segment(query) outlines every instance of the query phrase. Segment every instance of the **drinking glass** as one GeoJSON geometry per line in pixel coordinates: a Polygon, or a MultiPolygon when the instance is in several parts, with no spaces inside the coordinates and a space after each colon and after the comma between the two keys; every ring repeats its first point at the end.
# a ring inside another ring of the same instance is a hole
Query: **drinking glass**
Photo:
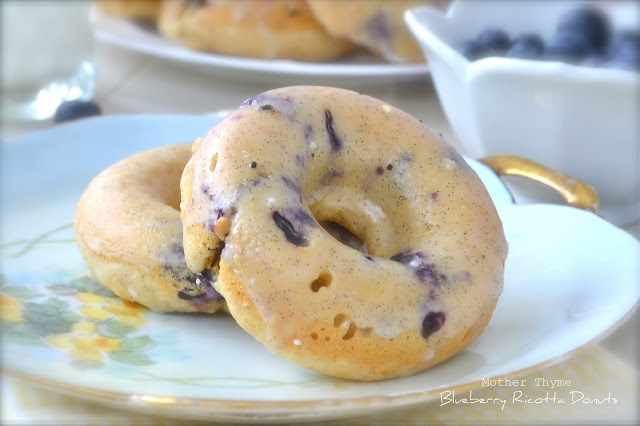
{"type": "Polygon", "coordinates": [[[94,40],[90,24],[90,12],[91,2],[87,0],[0,0],[1,62],[1,105],[0,114],[3,122],[18,122],[44,120],[51,118],[60,104],[70,100],[90,100],[95,92],[95,71],[93,59],[93,48],[94,40]]]}

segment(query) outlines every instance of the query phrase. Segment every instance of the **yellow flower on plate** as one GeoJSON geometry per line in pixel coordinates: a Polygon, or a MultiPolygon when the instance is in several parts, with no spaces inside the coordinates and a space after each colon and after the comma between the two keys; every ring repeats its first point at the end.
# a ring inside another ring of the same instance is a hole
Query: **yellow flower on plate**
{"type": "Polygon", "coordinates": [[[119,315],[115,317],[115,320],[122,324],[135,327],[140,327],[144,325],[147,319],[143,317],[138,315],[119,315]]]}
{"type": "Polygon", "coordinates": [[[104,309],[116,315],[136,315],[147,311],[147,308],[137,303],[115,298],[111,298],[103,304],[104,309]]]}
{"type": "Polygon", "coordinates": [[[94,348],[88,349],[80,349],[74,346],[69,352],[70,356],[76,359],[88,360],[93,361],[102,361],[102,353],[98,350],[94,348]]]}
{"type": "Polygon", "coordinates": [[[110,318],[111,314],[99,306],[90,304],[83,306],[79,311],[84,315],[90,318],[97,320],[104,320],[110,318]]]}
{"type": "Polygon", "coordinates": [[[76,299],[77,299],[83,302],[91,304],[99,304],[101,303],[109,297],[105,296],[104,296],[93,293],[87,292],[80,292],[75,295],[76,299]]]}
{"type": "Polygon", "coordinates": [[[46,340],[49,345],[59,349],[70,349],[73,345],[73,337],[69,334],[54,334],[56,335],[49,336],[46,340]]]}
{"type": "Polygon", "coordinates": [[[22,315],[21,308],[22,310],[22,305],[19,301],[4,295],[0,295],[0,319],[5,322],[20,323],[25,321],[22,315]]]}
{"type": "Polygon", "coordinates": [[[121,349],[121,343],[119,339],[108,338],[104,337],[98,337],[94,339],[95,347],[99,349],[106,352],[112,352],[121,349]]]}
{"type": "Polygon", "coordinates": [[[78,334],[86,335],[90,335],[95,333],[96,329],[96,323],[89,321],[84,321],[77,323],[73,324],[72,329],[72,331],[78,334]]]}
{"type": "Polygon", "coordinates": [[[102,360],[102,352],[112,352],[120,349],[121,345],[120,340],[116,339],[98,336],[99,337],[87,336],[74,336],[72,339],[73,347],[68,354],[74,358],[97,361],[102,360]]]}

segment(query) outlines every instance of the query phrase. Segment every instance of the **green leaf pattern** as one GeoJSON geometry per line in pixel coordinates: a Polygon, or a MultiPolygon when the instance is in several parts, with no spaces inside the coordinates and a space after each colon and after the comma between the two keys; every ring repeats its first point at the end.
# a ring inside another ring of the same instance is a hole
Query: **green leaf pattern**
{"type": "MultiPolygon", "coordinates": [[[[144,332],[146,308],[135,304],[127,304],[86,274],[85,268],[85,275],[72,277],[62,281],[28,285],[11,283],[5,274],[0,273],[0,330],[3,341],[22,346],[61,352],[67,355],[68,364],[77,371],[98,370],[113,366],[132,367],[133,370],[114,370],[116,376],[139,381],[174,382],[183,385],[222,388],[267,388],[285,386],[315,386],[327,382],[328,378],[323,377],[297,382],[221,376],[167,377],[152,374],[143,368],[157,363],[149,353],[159,344],[144,332]],[[114,306],[119,309],[108,309],[114,306]]],[[[11,242],[0,245],[0,256],[3,261],[20,258],[26,262],[30,256],[36,256],[34,249],[39,246],[66,245],[73,248],[74,240],[67,235],[72,229],[72,224],[66,224],[50,230],[35,238],[11,242]]]]}
{"type": "Polygon", "coordinates": [[[2,336],[6,341],[21,345],[47,347],[57,351],[63,350],[68,353],[70,366],[80,371],[105,367],[110,363],[134,366],[152,365],[156,362],[145,352],[154,345],[153,339],[145,334],[140,334],[140,327],[146,320],[144,316],[147,311],[144,307],[119,299],[89,276],[81,276],[64,283],[27,286],[9,285],[4,277],[0,277],[0,307],[2,336]],[[123,319],[131,321],[132,317],[135,321],[132,325],[123,319]],[[109,318],[102,318],[106,314],[109,318]]]}

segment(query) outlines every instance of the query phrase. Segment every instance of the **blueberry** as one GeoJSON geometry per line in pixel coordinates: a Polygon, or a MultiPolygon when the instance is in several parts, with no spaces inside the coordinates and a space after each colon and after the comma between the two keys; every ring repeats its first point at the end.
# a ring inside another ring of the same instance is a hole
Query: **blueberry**
{"type": "Polygon", "coordinates": [[[557,27],[557,32],[561,33],[566,32],[581,34],[595,50],[602,50],[606,45],[610,37],[610,24],[605,14],[598,9],[588,6],[572,9],[560,17],[557,27]]]}
{"type": "Polygon", "coordinates": [[[425,316],[423,320],[421,334],[424,339],[426,339],[441,328],[445,322],[446,318],[444,312],[437,312],[431,311],[425,316]]]}
{"type": "Polygon", "coordinates": [[[53,122],[58,123],[101,114],[101,109],[95,102],[78,100],[72,100],[61,103],[57,108],[53,117],[53,122]]]}
{"type": "Polygon", "coordinates": [[[545,54],[549,59],[558,60],[564,60],[572,62],[577,62],[582,60],[594,52],[593,51],[590,44],[584,36],[574,32],[558,32],[550,37],[545,47],[545,54]]]}
{"type": "Polygon", "coordinates": [[[628,30],[616,33],[608,49],[607,55],[611,66],[619,68],[640,70],[640,32],[628,30]]]}
{"type": "Polygon", "coordinates": [[[479,42],[474,40],[470,40],[465,42],[460,45],[458,49],[459,53],[466,57],[468,59],[472,61],[478,59],[484,55],[485,51],[479,42]]]}
{"type": "Polygon", "coordinates": [[[340,138],[336,133],[333,126],[333,119],[331,111],[327,108],[324,110],[325,114],[325,126],[329,136],[329,140],[331,147],[332,152],[340,151],[342,147],[342,142],[340,138]]]}
{"type": "Polygon", "coordinates": [[[276,224],[283,232],[287,240],[296,246],[301,247],[306,247],[309,243],[309,238],[296,230],[295,229],[292,223],[278,212],[277,211],[272,214],[273,219],[276,224]]]}
{"type": "Polygon", "coordinates": [[[489,27],[480,32],[478,36],[477,40],[484,49],[488,51],[503,51],[509,48],[510,44],[510,40],[509,37],[504,30],[496,27],[489,27]]]}
{"type": "Polygon", "coordinates": [[[534,59],[542,56],[544,49],[544,43],[541,37],[536,34],[524,34],[515,38],[511,46],[506,54],[507,57],[529,59],[534,59]]]}

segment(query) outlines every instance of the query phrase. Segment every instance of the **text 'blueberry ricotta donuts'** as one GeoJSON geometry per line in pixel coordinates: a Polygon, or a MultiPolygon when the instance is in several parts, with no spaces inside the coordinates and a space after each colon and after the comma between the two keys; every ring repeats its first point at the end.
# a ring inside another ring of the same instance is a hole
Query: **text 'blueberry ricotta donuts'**
{"type": "Polygon", "coordinates": [[[193,145],[193,156],[182,175],[181,188],[186,263],[194,272],[219,271],[219,278],[214,285],[227,301],[229,310],[238,323],[273,352],[310,369],[332,376],[352,379],[375,380],[411,374],[443,361],[468,345],[484,330],[502,291],[507,245],[499,216],[482,182],[459,154],[410,115],[371,97],[342,89],[305,86],[271,90],[248,100],[193,145]],[[358,237],[367,248],[360,251],[337,240],[320,223],[335,223],[358,237]]]}
{"type": "Polygon", "coordinates": [[[179,144],[153,149],[129,157],[109,167],[93,179],[83,194],[77,207],[74,224],[77,245],[93,277],[101,284],[123,299],[139,303],[155,311],[198,312],[214,312],[225,308],[224,301],[211,285],[212,276],[206,274],[195,274],[186,267],[182,242],[182,227],[179,208],[180,178],[184,168],[191,155],[190,144],[179,144]]]}

